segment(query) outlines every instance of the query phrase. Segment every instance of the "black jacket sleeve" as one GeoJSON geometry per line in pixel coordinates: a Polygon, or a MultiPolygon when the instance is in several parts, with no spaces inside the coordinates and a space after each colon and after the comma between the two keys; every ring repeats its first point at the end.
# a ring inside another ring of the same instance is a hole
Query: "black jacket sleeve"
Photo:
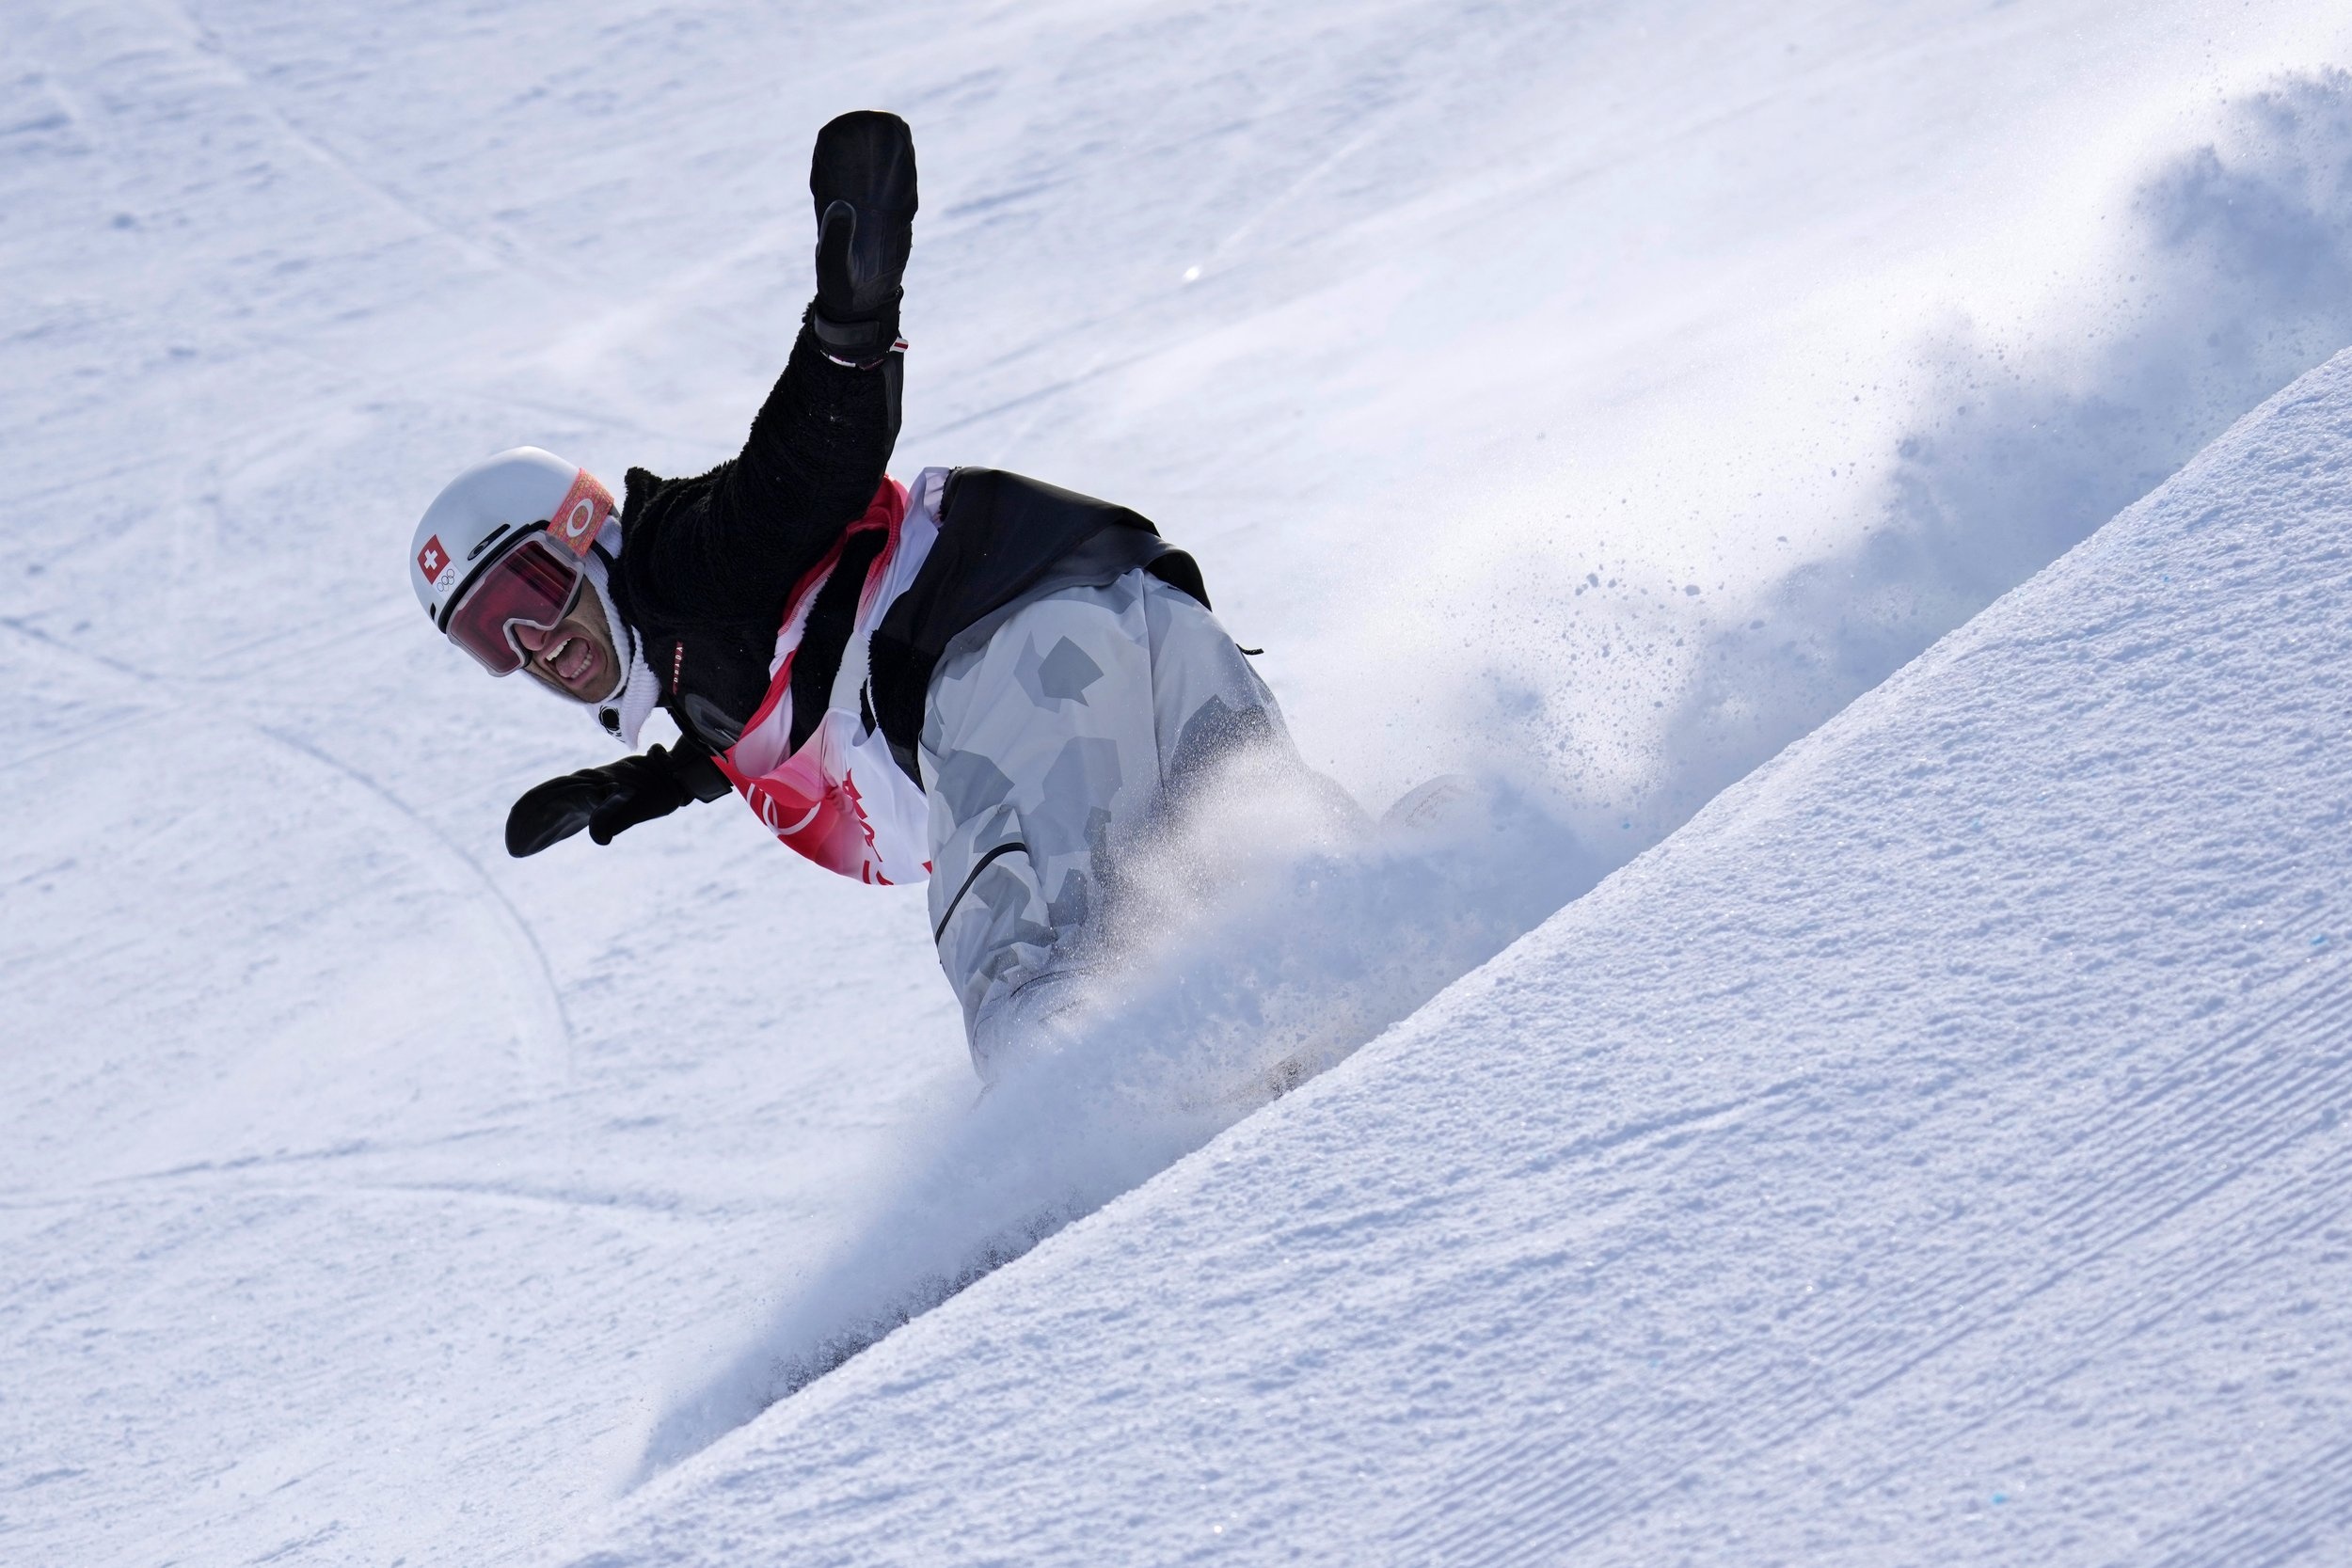
{"type": "Polygon", "coordinates": [[[771,628],[791,589],[869,504],[882,479],[900,424],[901,362],[895,353],[868,370],[845,367],[825,356],[804,319],[786,368],[755,418],[741,454],[699,479],[665,482],[632,469],[623,552],[630,611],[661,623],[685,626],[764,621],[771,628]]]}

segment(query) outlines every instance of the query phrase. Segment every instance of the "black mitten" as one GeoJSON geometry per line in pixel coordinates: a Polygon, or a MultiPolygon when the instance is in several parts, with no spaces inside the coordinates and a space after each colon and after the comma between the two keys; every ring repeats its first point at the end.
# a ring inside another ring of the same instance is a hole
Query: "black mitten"
{"type": "Polygon", "coordinates": [[[898,341],[901,280],[911,249],[911,225],[918,205],[915,160],[909,127],[895,114],[867,110],[839,116],[819,131],[812,161],[810,184],[818,228],[816,262],[818,293],[810,325],[829,357],[863,368],[882,362],[898,341]]]}
{"type": "Polygon", "coordinates": [[[526,792],[511,808],[504,834],[509,854],[518,858],[532,855],[587,828],[593,841],[601,847],[630,827],[674,812],[691,800],[713,800],[730,788],[724,775],[707,754],[687,748],[671,753],[657,744],[645,753],[550,780],[526,792]]]}

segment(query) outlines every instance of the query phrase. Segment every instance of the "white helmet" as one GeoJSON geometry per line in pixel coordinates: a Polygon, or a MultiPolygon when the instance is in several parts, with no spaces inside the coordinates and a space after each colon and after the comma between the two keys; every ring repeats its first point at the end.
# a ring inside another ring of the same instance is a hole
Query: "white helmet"
{"type": "Polygon", "coordinates": [[[430,504],[413,533],[408,568],[413,591],[437,628],[447,631],[452,607],[476,577],[519,537],[543,527],[577,559],[585,556],[610,524],[618,535],[612,494],[588,472],[535,447],[519,447],[500,453],[460,473],[430,504]]]}

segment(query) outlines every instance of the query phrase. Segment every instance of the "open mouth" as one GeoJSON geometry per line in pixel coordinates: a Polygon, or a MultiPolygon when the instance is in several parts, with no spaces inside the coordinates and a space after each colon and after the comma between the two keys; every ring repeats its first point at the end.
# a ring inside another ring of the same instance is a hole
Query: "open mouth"
{"type": "Polygon", "coordinates": [[[547,667],[567,687],[576,685],[593,672],[597,660],[597,651],[592,642],[584,637],[575,635],[568,638],[543,659],[547,667]]]}

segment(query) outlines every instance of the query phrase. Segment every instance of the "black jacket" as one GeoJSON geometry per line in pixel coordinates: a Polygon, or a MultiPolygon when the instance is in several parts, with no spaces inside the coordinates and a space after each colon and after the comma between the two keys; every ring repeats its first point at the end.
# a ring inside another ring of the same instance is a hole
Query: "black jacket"
{"type": "MultiPolygon", "coordinates": [[[[622,554],[611,577],[614,599],[660,684],[660,702],[691,742],[712,753],[730,748],[765,698],[776,637],[790,593],[868,506],[882,482],[900,424],[901,359],[895,354],[874,369],[851,369],[826,358],[804,323],[785,370],[753,423],[742,454],[695,478],[663,479],[639,467],[627,472],[622,554]]],[[[995,469],[957,469],[941,506],[941,534],[923,568],[871,640],[870,713],[911,777],[925,693],[939,658],[955,636],[1035,592],[1075,580],[1107,580],[1139,564],[1207,604],[1198,567],[1135,512],[995,469]]],[[[794,746],[815,726],[848,641],[858,591],[879,538],[839,569],[814,604],[794,667],[794,746]]]]}
{"type": "Polygon", "coordinates": [[[789,593],[868,505],[882,481],[900,423],[900,358],[895,354],[871,370],[851,369],[826,358],[804,321],[784,372],[755,419],[741,454],[697,477],[666,480],[639,467],[627,473],[621,558],[611,577],[614,600],[660,683],[661,700],[685,735],[715,752],[730,747],[765,696],[776,634],[789,593]]]}

